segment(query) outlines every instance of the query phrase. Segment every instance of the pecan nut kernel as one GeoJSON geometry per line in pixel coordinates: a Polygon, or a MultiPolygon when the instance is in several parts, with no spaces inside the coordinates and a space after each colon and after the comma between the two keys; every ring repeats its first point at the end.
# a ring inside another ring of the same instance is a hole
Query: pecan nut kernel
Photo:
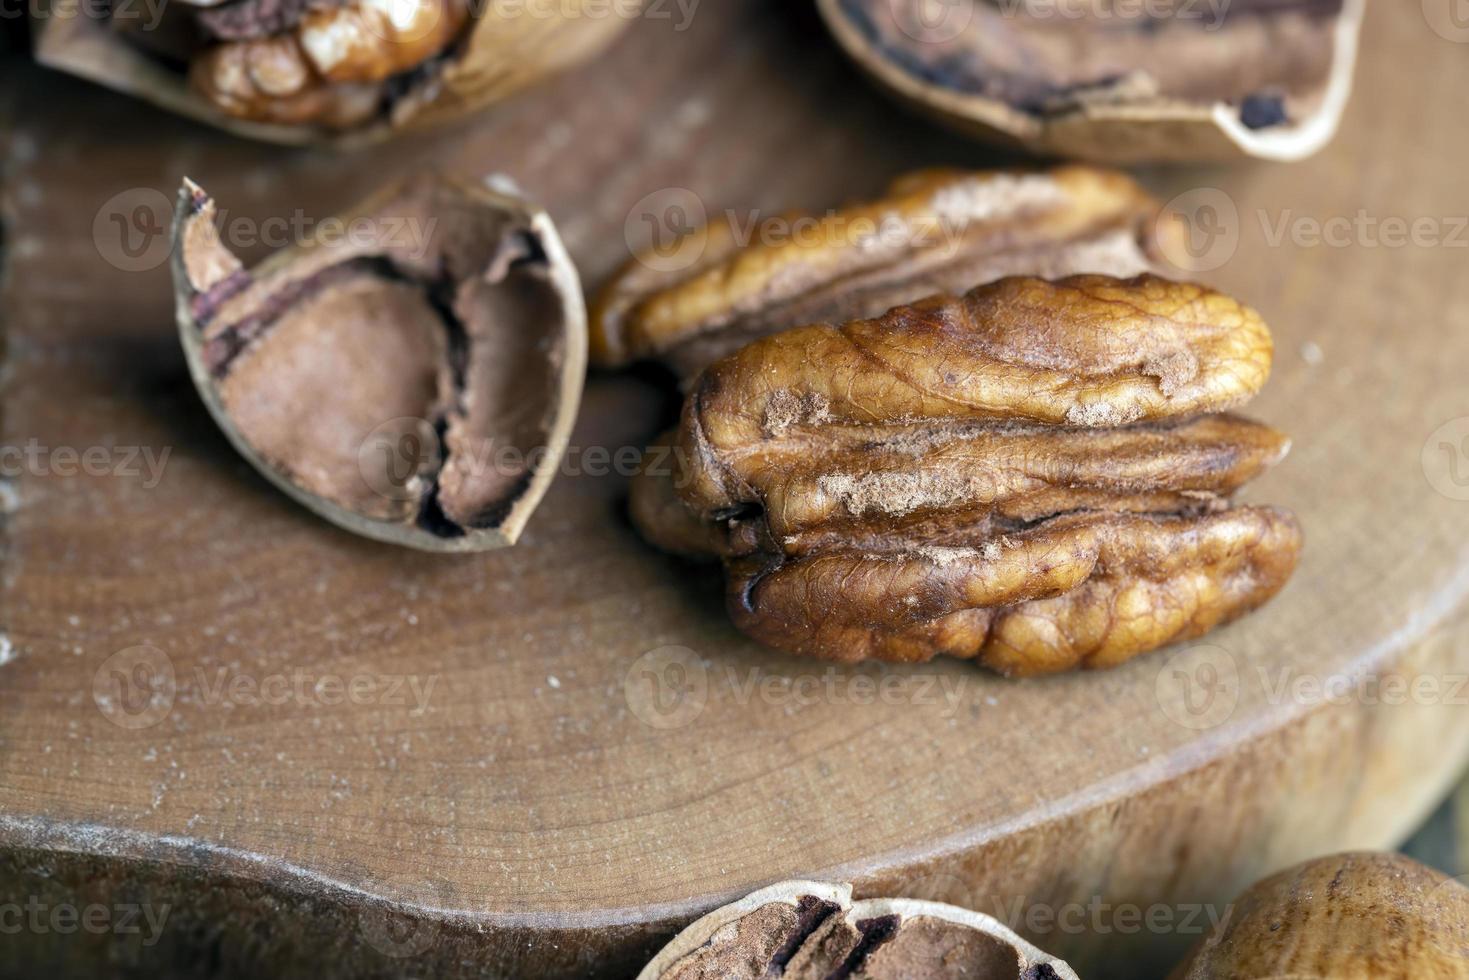
{"type": "Polygon", "coordinates": [[[849,977],[858,980],[907,980],[919,977],[970,977],[1002,980],[1076,980],[1076,973],[1064,962],[1039,950],[991,916],[936,902],[907,899],[871,899],[853,902],[849,885],[793,880],[764,888],[698,919],[672,940],[640,973],[637,980],[755,980],[777,976],[795,980],[849,977]]]}
{"type": "Polygon", "coordinates": [[[1123,276],[1169,271],[1163,255],[1177,255],[1174,224],[1158,221],[1159,204],[1129,178],[1119,172],[1074,165],[1037,173],[979,172],[939,169],[916,172],[897,179],[880,199],[824,214],[789,212],[765,219],[751,231],[721,220],[684,235],[666,252],[642,252],[608,282],[592,306],[591,341],[593,362],[610,368],[638,360],[659,360],[684,378],[760,336],[810,322],[840,323],[878,315],[893,307],[945,292],[958,292],[1008,275],[1029,274],[1052,278],[1086,272],[1123,276]]]}
{"type": "MultiPolygon", "coordinates": [[[[384,97],[386,81],[436,57],[456,39],[468,19],[469,10],[461,0],[351,0],[340,5],[304,10],[288,32],[230,39],[204,50],[192,63],[190,75],[194,88],[222,112],[244,119],[290,125],[317,124],[340,130],[369,120],[384,97]]],[[[206,20],[214,10],[200,15],[206,20]]]]}
{"type": "Polygon", "coordinates": [[[1114,665],[1169,642],[1200,634],[1270,599],[1293,572],[1302,536],[1291,514],[1269,507],[1231,507],[1234,491],[1284,457],[1290,445],[1281,433],[1228,412],[1254,396],[1268,376],[1273,345],[1256,312],[1208,288],[1144,275],[1127,281],[1087,274],[1056,281],[1009,277],[957,297],[937,296],[869,320],[794,328],[758,341],[703,371],[688,395],[679,425],[633,484],[632,516],[647,539],[670,551],[725,560],[730,616],[745,633],[774,648],[831,659],[921,661],[940,654],[975,659],[1006,674],[1029,674],[1114,665]]]}
{"type": "Polygon", "coordinates": [[[178,327],[191,374],[203,400],[230,441],[263,475],[318,515],[363,536],[429,551],[479,551],[513,544],[556,474],[579,403],[585,364],[585,314],[578,277],[549,217],[494,177],[482,186],[425,175],[392,186],[350,214],[321,224],[312,236],[247,270],[220,239],[215,201],[191,181],[182,187],[175,219],[173,265],[178,327]]]}

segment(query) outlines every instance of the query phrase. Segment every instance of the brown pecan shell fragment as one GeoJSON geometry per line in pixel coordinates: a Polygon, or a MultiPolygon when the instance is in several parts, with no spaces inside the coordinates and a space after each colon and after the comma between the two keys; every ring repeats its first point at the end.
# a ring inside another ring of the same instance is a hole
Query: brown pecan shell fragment
{"type": "Polygon", "coordinates": [[[194,382],[217,422],[241,454],[282,490],[329,521],[368,537],[430,551],[479,551],[513,544],[553,478],[579,404],[585,365],[585,315],[577,274],[548,216],[501,184],[469,184],[425,174],[390,187],[337,222],[323,222],[315,235],[247,270],[218,237],[216,204],[200,187],[186,181],[178,200],[173,261],[178,329],[194,382]]]}
{"type": "Polygon", "coordinates": [[[1025,674],[1120,663],[1139,652],[1202,633],[1264,602],[1288,580],[1300,545],[1300,531],[1290,514],[1269,508],[1229,508],[1233,493],[1285,456],[1290,443],[1275,430],[1224,411],[1249,399],[1267,379],[1271,355],[1270,333],[1254,311],[1207,288],[1146,275],[1130,280],[1080,275],[1056,282],[1012,277],[956,297],[935,297],[870,320],[795,328],[756,342],[701,373],[686,401],[679,429],[664,438],[634,485],[632,512],[645,537],[670,551],[726,559],[731,617],[742,630],[772,647],[832,659],[924,660],[938,654],[975,658],[1006,673],[1025,674]]]}
{"type": "Polygon", "coordinates": [[[880,199],[821,215],[795,211],[770,218],[750,231],[731,220],[716,221],[676,241],[669,255],[649,251],[637,256],[608,283],[592,306],[592,362],[610,367],[645,359],[660,360],[685,377],[760,336],[809,322],[841,323],[872,316],[937,293],[965,291],[978,284],[1021,273],[1054,278],[1084,272],[1124,276],[1164,269],[1162,232],[1175,233],[1172,225],[1158,223],[1158,204],[1125,174],[1085,167],[1067,166],[1039,173],[975,172],[947,169],[920,171],[897,179],[880,199]]]}
{"type": "Polygon", "coordinates": [[[1240,0],[1211,6],[1187,0],[1143,4],[1098,0],[1058,3],[1048,0],[962,0],[956,3],[930,3],[925,0],[818,0],[818,6],[838,41],[863,69],[905,101],[965,132],[1048,155],[1109,162],[1227,159],[1248,156],[1292,161],[1315,153],[1333,136],[1349,96],[1365,0],[1240,0]]]}
{"type": "Polygon", "coordinates": [[[1329,977],[1333,980],[1461,980],[1469,970],[1469,890],[1464,879],[1454,879],[1401,855],[1360,852],[1314,859],[1258,882],[1229,906],[1230,914],[1212,935],[1200,943],[1173,975],[1173,980],[1241,980],[1245,978],[1329,977]]]}
{"type": "Polygon", "coordinates": [[[853,903],[850,885],[792,881],[766,887],[699,919],[674,938],[640,973],[637,980],[756,980],[777,976],[793,980],[824,980],[838,976],[855,980],[909,980],[926,977],[972,977],[987,980],[1076,980],[1076,974],[1062,961],[1044,953],[989,916],[941,903],[904,899],[871,899],[853,903]]]}

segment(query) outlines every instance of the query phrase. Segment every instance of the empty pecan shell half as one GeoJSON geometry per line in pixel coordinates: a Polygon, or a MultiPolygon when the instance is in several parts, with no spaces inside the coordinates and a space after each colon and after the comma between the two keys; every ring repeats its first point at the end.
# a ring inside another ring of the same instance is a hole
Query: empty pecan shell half
{"type": "Polygon", "coordinates": [[[1200,634],[1268,600],[1292,573],[1302,538],[1292,515],[1269,507],[1230,507],[1231,494],[1287,454],[1289,441],[1270,428],[1226,412],[1253,397],[1268,377],[1273,344],[1256,312],[1208,288],[1145,275],[1127,281],[1087,274],[1056,281],[1008,277],[959,297],[941,296],[843,325],[809,324],[762,339],[703,371],[685,401],[681,421],[633,484],[632,513],[645,537],[670,551],[725,559],[730,615],[744,632],[774,648],[831,659],[917,661],[941,654],[976,659],[1004,673],[1024,674],[1113,665],[1166,643],[1200,634]]]}
{"type": "Polygon", "coordinates": [[[513,544],[559,468],[580,399],[585,367],[585,315],[577,275],[548,216],[513,193],[429,176],[390,188],[349,215],[317,224],[313,236],[247,270],[217,236],[215,201],[187,180],[177,204],[173,261],[178,327],[193,379],[207,406],[235,447],[272,482],[320,515],[359,534],[424,550],[477,551],[513,544]]]}
{"type": "Polygon", "coordinates": [[[1053,278],[1085,272],[1124,276],[1167,269],[1164,252],[1176,227],[1158,221],[1159,204],[1123,173],[1068,165],[1041,173],[981,172],[941,169],[916,172],[897,179],[882,198],[827,213],[786,212],[742,232],[737,221],[715,221],[681,238],[666,252],[640,253],[602,289],[591,310],[592,363],[610,368],[638,360],[660,360],[684,378],[760,336],[797,325],[819,322],[839,323],[880,314],[896,306],[943,292],[962,293],[976,285],[1009,275],[1030,274],[1053,278]]]}
{"type": "Polygon", "coordinates": [[[1143,4],[1103,0],[961,0],[939,4],[920,0],[819,0],[818,5],[838,41],[863,69],[902,100],[964,132],[1042,154],[1110,162],[1201,160],[1252,157],[1294,161],[1316,152],[1333,137],[1349,97],[1365,0],[1234,0],[1218,3],[1166,0],[1143,4]]]}
{"type": "Polygon", "coordinates": [[[640,973],[637,980],[756,980],[777,976],[793,980],[848,978],[855,980],[909,980],[924,977],[972,977],[987,980],[1077,980],[1068,964],[1041,951],[990,916],[942,903],[905,899],[871,899],[853,903],[850,885],[793,880],[764,888],[699,919],[674,938],[640,973]]]}

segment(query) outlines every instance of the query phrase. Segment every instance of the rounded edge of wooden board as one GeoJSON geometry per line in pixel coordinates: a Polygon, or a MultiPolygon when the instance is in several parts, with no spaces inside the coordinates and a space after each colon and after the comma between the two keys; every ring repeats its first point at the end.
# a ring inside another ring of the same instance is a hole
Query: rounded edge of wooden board
{"type": "MultiPolygon", "coordinates": [[[[1469,714],[1452,707],[1351,700],[1316,704],[1226,753],[1203,754],[1151,770],[1160,778],[1089,795],[910,853],[881,855],[841,867],[800,869],[811,879],[853,881],[857,897],[896,896],[960,900],[1005,920],[1043,910],[1132,907],[1214,911],[1258,877],[1301,860],[1337,850],[1394,847],[1431,811],[1469,760],[1469,714]],[[1068,851],[1064,864],[1053,859],[1058,848],[1068,851]]],[[[743,882],[678,903],[579,914],[485,913],[454,907],[453,896],[431,882],[377,881],[366,868],[359,884],[333,879],[265,855],[220,848],[203,841],[0,814],[0,898],[46,894],[68,901],[110,890],[184,914],[151,948],[133,949],[160,976],[194,976],[208,962],[219,977],[267,972],[288,976],[351,974],[429,972],[434,976],[630,975],[683,925],[769,881],[743,882]]],[[[1198,936],[1183,930],[1027,929],[1025,921],[1006,921],[1029,940],[1076,965],[1085,976],[1105,975],[1106,962],[1164,964],[1198,936]]],[[[1355,663],[1359,675],[1447,675],[1469,672],[1469,608],[1457,608],[1450,616],[1355,663]]],[[[115,962],[117,950],[91,936],[85,944],[53,932],[38,932],[0,956],[0,971],[60,962],[79,968],[115,962]]]]}

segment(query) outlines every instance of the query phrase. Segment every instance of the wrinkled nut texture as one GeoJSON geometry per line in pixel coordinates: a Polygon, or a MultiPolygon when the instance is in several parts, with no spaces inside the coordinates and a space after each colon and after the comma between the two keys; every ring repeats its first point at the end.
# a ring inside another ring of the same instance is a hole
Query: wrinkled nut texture
{"type": "Polygon", "coordinates": [[[246,2],[203,12],[199,21],[223,42],[207,48],[193,61],[190,78],[197,91],[223,112],[243,119],[292,125],[315,124],[338,130],[361,124],[378,112],[385,97],[387,81],[436,57],[460,34],[470,15],[464,0],[356,0],[316,7],[305,3],[281,33],[264,33],[261,21],[241,16],[253,6],[246,2]]]}
{"type": "Polygon", "coordinates": [[[1067,4],[966,0],[934,5],[923,0],[819,0],[824,17],[845,49],[873,76],[904,99],[968,132],[1050,154],[1115,162],[1225,158],[1244,155],[1293,160],[1317,151],[1333,135],[1349,95],[1363,0],[1240,0],[1217,7],[1181,0],[1140,4],[1100,0],[1067,4]]]}
{"type": "Polygon", "coordinates": [[[102,16],[40,18],[33,38],[38,61],[245,136],[286,144],[326,144],[350,148],[465,116],[594,56],[634,21],[639,0],[627,0],[609,17],[606,0],[561,0],[529,10],[524,3],[475,4],[469,0],[183,0],[158,6],[146,17],[124,4],[103,5],[102,16]]]}
{"type": "Polygon", "coordinates": [[[820,322],[837,323],[877,316],[889,309],[939,293],[961,293],[981,283],[1020,273],[1056,278],[1085,271],[1123,277],[1165,269],[1163,234],[1177,234],[1175,226],[1158,221],[1158,204],[1122,173],[1070,165],[1039,173],[921,171],[897,179],[882,198],[822,215],[794,211],[767,219],[751,233],[730,221],[716,222],[680,238],[667,253],[640,253],[604,287],[592,308],[593,362],[609,368],[637,360],[660,360],[684,378],[760,336],[798,325],[820,322]]]}
{"type": "Polygon", "coordinates": [[[1231,915],[1213,935],[1201,942],[1173,975],[1174,980],[1250,980],[1268,977],[1319,977],[1334,980],[1459,980],[1469,974],[1469,886],[1399,854],[1348,853],[1310,861],[1257,883],[1231,905],[1231,915]]]}
{"type": "Polygon", "coordinates": [[[1267,507],[1230,507],[1230,495],[1284,456],[1290,444],[1279,432],[1224,411],[1247,401],[1267,379],[1271,337],[1255,311],[1204,287],[1144,275],[1127,281],[1098,276],[1004,279],[957,298],[941,296],[839,327],[812,324],[759,340],[701,373],[687,398],[679,427],[652,450],[633,488],[632,516],[647,539],[673,553],[721,557],[727,565],[730,615],[742,630],[771,647],[830,659],[920,661],[939,654],[976,659],[1004,673],[1030,674],[1118,664],[1143,651],[1202,633],[1268,600],[1285,582],[1295,566],[1301,534],[1291,514],[1267,507]]]}
{"type": "Polygon", "coordinates": [[[585,362],[585,315],[575,272],[548,218],[513,195],[425,176],[394,187],[340,222],[351,234],[323,234],[248,271],[219,241],[214,202],[198,186],[185,182],[176,216],[174,266],[179,327],[194,379],[216,419],[238,449],[268,477],[314,511],[357,533],[427,550],[481,550],[513,543],[555,473],[578,404],[585,362]]]}
{"type": "Polygon", "coordinates": [[[794,881],[768,887],[703,917],[678,935],[639,975],[638,980],[762,980],[773,976],[796,980],[913,980],[965,977],[974,980],[1076,980],[1076,975],[1065,963],[1040,951],[989,916],[934,902],[898,899],[877,899],[852,903],[850,885],[794,881]]]}

